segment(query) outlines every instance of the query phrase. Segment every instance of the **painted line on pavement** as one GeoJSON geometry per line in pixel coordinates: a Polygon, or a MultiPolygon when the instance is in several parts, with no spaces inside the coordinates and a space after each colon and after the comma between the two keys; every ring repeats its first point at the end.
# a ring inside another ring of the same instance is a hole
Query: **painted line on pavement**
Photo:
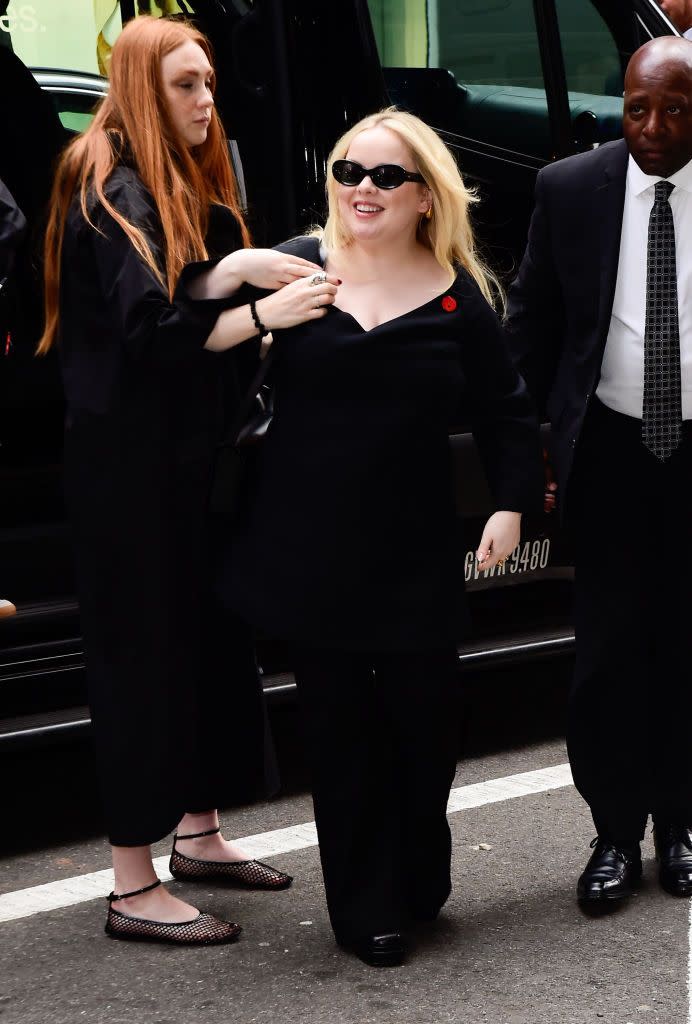
{"type": "Polygon", "coordinates": [[[692,1024],[692,900],[690,900],[689,913],[689,930],[688,953],[688,1024],[692,1024]]]}
{"type": "MultiPolygon", "coordinates": [[[[0,895],[0,923],[19,919],[105,897],[113,888],[113,869],[105,869],[0,895]]],[[[568,763],[531,771],[480,783],[457,787],[451,791],[447,810],[449,814],[489,804],[543,792],[571,785],[572,779],[568,763]]],[[[251,858],[260,859],[317,846],[317,835],[314,821],[238,839],[251,858]]],[[[169,855],[155,858],[154,867],[163,882],[171,878],[168,868],[169,855]]]]}

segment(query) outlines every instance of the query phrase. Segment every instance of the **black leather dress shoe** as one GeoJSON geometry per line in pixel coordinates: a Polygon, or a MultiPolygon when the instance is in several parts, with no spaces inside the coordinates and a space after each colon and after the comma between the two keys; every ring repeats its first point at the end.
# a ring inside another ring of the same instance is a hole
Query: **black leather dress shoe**
{"type": "Polygon", "coordinates": [[[406,946],[402,935],[398,932],[371,935],[345,941],[340,941],[340,945],[357,956],[364,962],[371,966],[381,967],[390,966],[397,966],[403,963],[406,953],[406,946]]]}
{"type": "Polygon", "coordinates": [[[594,850],[584,871],[578,880],[577,891],[579,903],[594,903],[621,899],[631,895],[642,875],[641,855],[638,843],[630,845],[617,845],[597,836],[590,845],[594,850]]]}
{"type": "Polygon", "coordinates": [[[654,826],[654,843],[659,866],[659,880],[662,887],[669,893],[676,896],[687,897],[692,896],[692,828],[675,824],[656,822],[654,826]]]}

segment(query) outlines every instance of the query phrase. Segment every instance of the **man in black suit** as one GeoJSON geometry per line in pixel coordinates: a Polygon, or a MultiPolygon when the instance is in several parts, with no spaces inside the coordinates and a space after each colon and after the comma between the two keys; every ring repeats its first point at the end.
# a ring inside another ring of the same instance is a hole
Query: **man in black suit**
{"type": "Polygon", "coordinates": [[[692,686],[689,679],[692,650],[689,591],[692,568],[692,44],[674,36],[649,41],[632,56],[625,79],[623,139],[553,164],[539,173],[527,248],[509,297],[507,335],[516,362],[551,423],[551,457],[566,529],[574,544],[576,665],[568,712],[568,749],[575,785],[590,807],[598,835],[577,888],[580,903],[628,897],[641,875],[640,843],[651,814],[661,884],[670,894],[692,895],[692,686]]]}

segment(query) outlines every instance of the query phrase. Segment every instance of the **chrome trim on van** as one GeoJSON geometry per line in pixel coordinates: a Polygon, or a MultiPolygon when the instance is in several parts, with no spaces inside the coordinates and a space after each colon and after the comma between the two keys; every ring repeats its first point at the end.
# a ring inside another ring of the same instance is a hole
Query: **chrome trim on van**
{"type": "Polygon", "coordinates": [[[87,94],[100,98],[108,93],[108,80],[100,76],[91,74],[71,71],[62,71],[58,69],[47,69],[34,67],[30,69],[35,79],[42,88],[50,92],[57,92],[87,94]]]}

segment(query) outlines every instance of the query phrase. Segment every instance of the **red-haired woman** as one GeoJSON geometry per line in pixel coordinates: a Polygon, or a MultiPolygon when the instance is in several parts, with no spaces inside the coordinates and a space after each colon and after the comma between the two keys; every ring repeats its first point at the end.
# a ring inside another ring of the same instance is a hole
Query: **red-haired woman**
{"type": "Polygon", "coordinates": [[[252,249],[239,205],[224,132],[213,105],[214,75],[209,43],[191,24],[142,16],[127,25],[113,47],[109,91],[87,132],[68,146],[57,169],[45,250],[46,325],[39,352],[58,342],[66,394],[65,489],[73,534],[94,737],[116,877],[105,929],[112,937],[203,944],[233,941],[240,927],[201,913],[159,885],[149,846],[178,827],[170,866],[175,878],[206,881],[216,878],[253,888],[286,888],[291,877],[249,858],[219,835],[216,806],[246,794],[264,769],[264,716],[250,638],[228,623],[221,628],[207,576],[209,528],[206,504],[213,452],[220,427],[221,395],[238,386],[235,345],[254,338],[244,351],[256,359],[259,324],[280,328],[323,316],[336,291],[334,277],[314,286],[315,263],[271,250],[252,249]],[[269,292],[254,305],[240,303],[245,283],[269,292]]]}

